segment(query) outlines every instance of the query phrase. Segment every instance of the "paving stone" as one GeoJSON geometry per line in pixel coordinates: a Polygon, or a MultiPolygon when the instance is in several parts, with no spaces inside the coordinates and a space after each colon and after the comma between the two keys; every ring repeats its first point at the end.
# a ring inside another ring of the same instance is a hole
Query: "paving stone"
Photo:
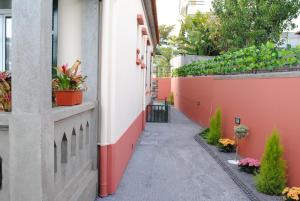
{"type": "Polygon", "coordinates": [[[171,122],[166,124],[164,123],[157,123],[147,124],[146,128],[134,153],[116,193],[106,198],[100,198],[96,201],[250,201],[247,197],[224,171],[198,143],[193,138],[200,130],[199,126],[187,118],[181,113],[172,108],[171,111],[171,122]]]}

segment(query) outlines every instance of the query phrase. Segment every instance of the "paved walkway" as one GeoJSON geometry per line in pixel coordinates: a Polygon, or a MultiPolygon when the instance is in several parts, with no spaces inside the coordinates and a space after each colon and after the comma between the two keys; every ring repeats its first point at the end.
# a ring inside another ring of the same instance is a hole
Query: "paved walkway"
{"type": "Polygon", "coordinates": [[[188,119],[182,114],[173,109],[171,110],[171,122],[167,124],[147,124],[145,131],[142,136],[134,154],[130,162],[124,175],[118,190],[114,195],[101,199],[97,201],[248,201],[248,199],[229,177],[221,168],[192,137],[199,132],[200,127],[188,119]]]}

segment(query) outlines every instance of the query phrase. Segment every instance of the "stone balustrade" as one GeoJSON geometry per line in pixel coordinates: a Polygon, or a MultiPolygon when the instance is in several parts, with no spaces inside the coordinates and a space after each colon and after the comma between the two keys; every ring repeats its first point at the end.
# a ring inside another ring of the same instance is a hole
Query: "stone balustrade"
{"type": "Polygon", "coordinates": [[[9,167],[9,140],[9,135],[8,128],[9,114],[3,114],[0,114],[0,200],[3,201],[1,200],[9,201],[9,167]]]}
{"type": "MultiPolygon", "coordinates": [[[[43,152],[52,152],[52,156],[53,158],[48,161],[53,161],[53,165],[47,168],[53,180],[47,181],[43,181],[52,187],[53,191],[47,196],[54,201],[63,201],[68,200],[81,201],[82,199],[93,200],[97,194],[97,159],[95,155],[97,147],[96,118],[94,118],[96,104],[93,102],[86,102],[79,106],[67,107],[61,107],[53,108],[51,116],[53,117],[49,126],[53,126],[53,138],[52,147],[50,146],[42,147],[43,152]]],[[[2,180],[0,192],[0,200],[10,201],[9,180],[9,143],[9,122],[10,114],[4,113],[0,115],[0,151],[2,175],[2,180]]],[[[43,177],[47,180],[48,177],[43,177]]]]}
{"type": "Polygon", "coordinates": [[[93,116],[95,105],[94,103],[90,102],[79,106],[57,108],[53,109],[54,136],[53,149],[53,163],[52,171],[54,178],[54,190],[55,200],[59,201],[63,200],[78,200],[77,195],[90,193],[91,201],[96,196],[97,182],[97,172],[96,165],[97,161],[95,157],[93,157],[93,153],[97,147],[95,143],[97,138],[96,134],[93,129],[95,126],[95,120],[93,116]],[[74,199],[68,199],[65,197],[74,197],[74,199]],[[92,190],[96,192],[89,192],[92,190]]]}

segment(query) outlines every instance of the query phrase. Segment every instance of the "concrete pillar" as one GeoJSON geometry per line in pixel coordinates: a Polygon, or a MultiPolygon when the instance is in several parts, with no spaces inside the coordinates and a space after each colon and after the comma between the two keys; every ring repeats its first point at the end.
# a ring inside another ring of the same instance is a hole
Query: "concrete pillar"
{"type": "Polygon", "coordinates": [[[90,152],[93,162],[93,168],[96,169],[98,164],[97,159],[97,143],[99,140],[99,132],[100,127],[99,118],[99,101],[98,99],[100,95],[100,78],[99,51],[100,45],[99,41],[100,35],[99,36],[100,24],[100,20],[99,16],[100,12],[100,5],[99,0],[84,0],[83,3],[83,14],[82,53],[82,71],[84,75],[88,76],[86,85],[87,84],[88,88],[84,95],[84,101],[91,101],[96,102],[96,106],[93,112],[93,122],[90,126],[93,133],[97,133],[97,135],[91,135],[96,138],[92,139],[93,146],[92,144],[90,152]]]}
{"type": "Polygon", "coordinates": [[[12,7],[13,19],[12,63],[13,61],[12,76],[12,91],[13,103],[12,116],[9,123],[10,147],[10,195],[11,201],[46,201],[54,200],[52,196],[54,175],[53,155],[54,149],[53,123],[51,119],[51,112],[52,108],[51,97],[51,62],[52,46],[51,37],[52,15],[52,0],[13,0],[12,7]]]}

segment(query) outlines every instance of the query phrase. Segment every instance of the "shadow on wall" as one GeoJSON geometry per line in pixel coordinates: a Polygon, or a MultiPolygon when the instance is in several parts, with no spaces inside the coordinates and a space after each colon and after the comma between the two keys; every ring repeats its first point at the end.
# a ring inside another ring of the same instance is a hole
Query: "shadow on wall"
{"type": "Polygon", "coordinates": [[[241,123],[246,125],[250,128],[249,136],[240,142],[240,152],[242,156],[261,159],[266,139],[275,127],[281,132],[282,141],[285,149],[285,158],[288,164],[289,186],[300,186],[300,177],[297,175],[300,168],[300,162],[299,158],[300,152],[300,137],[299,133],[300,129],[300,125],[298,121],[300,114],[300,95],[297,91],[300,84],[300,77],[290,78],[292,77],[254,78],[236,78],[228,79],[209,77],[196,77],[192,78],[172,78],[172,90],[174,94],[175,102],[175,106],[193,120],[202,125],[208,127],[211,114],[212,114],[218,105],[222,110],[223,129],[224,137],[233,138],[234,133],[233,131],[234,121],[237,116],[241,118],[241,123]]]}

